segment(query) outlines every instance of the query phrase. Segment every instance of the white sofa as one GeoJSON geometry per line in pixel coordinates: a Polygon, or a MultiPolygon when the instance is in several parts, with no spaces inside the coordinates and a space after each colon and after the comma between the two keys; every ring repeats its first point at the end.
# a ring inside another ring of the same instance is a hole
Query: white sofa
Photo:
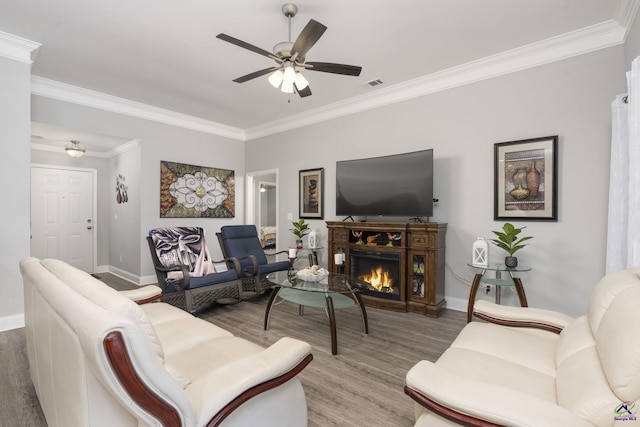
{"type": "Polygon", "coordinates": [[[574,319],[562,314],[541,309],[499,306],[485,301],[477,301],[473,315],[490,323],[474,321],[466,325],[452,344],[435,363],[420,361],[407,373],[405,392],[416,401],[416,426],[446,426],[458,424],[473,426],[639,426],[638,413],[640,403],[640,267],[608,274],[595,286],[589,301],[586,315],[574,319]]]}
{"type": "Polygon", "coordinates": [[[153,286],[130,292],[118,292],[93,277],[58,260],[27,258],[20,263],[24,283],[27,353],[32,380],[49,427],[138,426],[242,426],[298,427],[307,425],[307,409],[304,391],[296,376],[312,359],[309,344],[285,337],[265,349],[173,306],[159,302],[137,305],[132,299],[152,300],[159,295],[159,288],[153,286]]]}

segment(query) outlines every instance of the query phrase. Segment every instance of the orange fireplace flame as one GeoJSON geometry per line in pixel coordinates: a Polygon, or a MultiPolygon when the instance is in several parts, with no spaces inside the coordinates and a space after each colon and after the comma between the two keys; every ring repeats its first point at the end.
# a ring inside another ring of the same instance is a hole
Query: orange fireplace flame
{"type": "Polygon", "coordinates": [[[393,281],[388,271],[379,266],[380,267],[373,268],[369,274],[364,274],[358,278],[369,283],[370,285],[370,289],[373,289],[379,292],[389,293],[393,293],[393,281]]]}

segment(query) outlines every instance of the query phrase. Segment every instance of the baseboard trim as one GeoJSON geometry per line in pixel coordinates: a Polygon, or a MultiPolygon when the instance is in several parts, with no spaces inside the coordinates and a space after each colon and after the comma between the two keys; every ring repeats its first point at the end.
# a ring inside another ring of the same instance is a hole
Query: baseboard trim
{"type": "Polygon", "coordinates": [[[157,284],[157,278],[155,275],[139,276],[113,266],[107,266],[104,270],[98,272],[108,273],[112,274],[137,285],[142,286],[152,284],[157,284]]]}
{"type": "Polygon", "coordinates": [[[109,266],[107,272],[130,282],[132,282],[135,284],[139,284],[139,276],[130,273],[124,270],[117,268],[113,266],[109,266]]]}
{"type": "Polygon", "coordinates": [[[96,274],[103,273],[108,273],[109,271],[109,266],[104,266],[104,265],[102,266],[97,266],[95,269],[94,273],[98,273],[96,274]]]}
{"type": "Polygon", "coordinates": [[[445,297],[447,304],[446,306],[448,310],[451,310],[465,312],[467,311],[468,301],[467,299],[458,298],[452,297],[446,297],[445,295],[445,297]]]}
{"type": "Polygon", "coordinates": [[[14,315],[2,317],[0,319],[0,331],[6,331],[21,328],[25,326],[25,318],[24,313],[14,315]]]}

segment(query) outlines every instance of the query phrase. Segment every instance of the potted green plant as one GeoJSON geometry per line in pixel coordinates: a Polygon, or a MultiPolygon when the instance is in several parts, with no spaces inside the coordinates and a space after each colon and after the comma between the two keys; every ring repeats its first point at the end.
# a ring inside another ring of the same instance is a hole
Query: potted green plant
{"type": "Polygon", "coordinates": [[[293,228],[289,229],[297,238],[296,243],[296,247],[299,249],[303,247],[303,240],[304,236],[310,232],[309,226],[304,219],[300,219],[297,221],[292,222],[293,228]]]}
{"type": "Polygon", "coordinates": [[[509,255],[505,257],[505,266],[509,268],[516,268],[518,263],[517,257],[513,256],[517,251],[527,246],[524,242],[533,238],[532,236],[518,237],[525,227],[517,228],[510,223],[505,223],[503,226],[501,231],[492,231],[499,239],[492,239],[492,243],[506,251],[509,255]]]}

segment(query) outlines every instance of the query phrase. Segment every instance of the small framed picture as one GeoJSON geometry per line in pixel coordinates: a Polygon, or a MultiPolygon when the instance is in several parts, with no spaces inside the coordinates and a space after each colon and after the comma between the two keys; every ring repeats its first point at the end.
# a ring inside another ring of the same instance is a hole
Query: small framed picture
{"type": "Polygon", "coordinates": [[[323,199],[324,185],[323,181],[324,169],[321,168],[317,169],[299,170],[299,218],[323,219],[323,199]]]}
{"type": "Polygon", "coordinates": [[[499,143],[494,144],[494,220],[540,220],[557,221],[557,149],[558,135],[546,137],[499,143]]]}

